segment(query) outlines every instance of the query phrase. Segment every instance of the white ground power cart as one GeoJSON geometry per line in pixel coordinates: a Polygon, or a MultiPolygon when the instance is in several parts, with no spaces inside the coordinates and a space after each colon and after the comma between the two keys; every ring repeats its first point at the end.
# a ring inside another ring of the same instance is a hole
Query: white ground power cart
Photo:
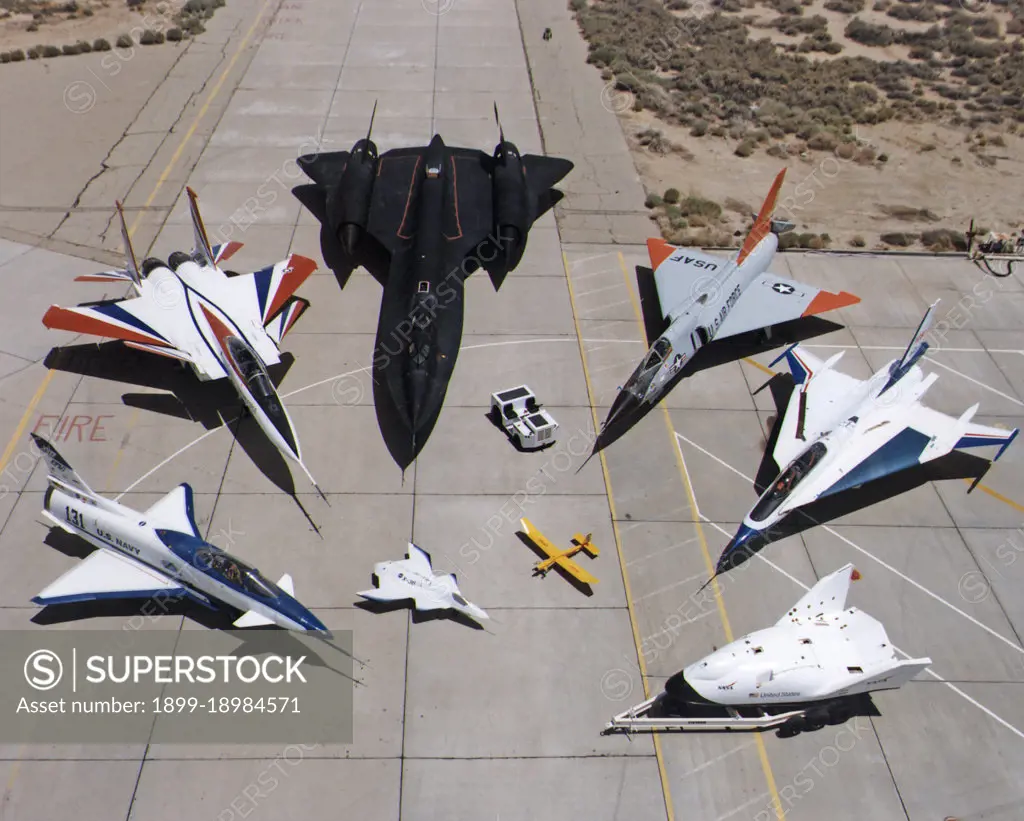
{"type": "Polygon", "coordinates": [[[523,385],[491,394],[491,416],[493,421],[501,426],[515,443],[524,450],[536,450],[555,443],[558,424],[547,411],[541,409],[534,394],[527,385],[523,385]]]}

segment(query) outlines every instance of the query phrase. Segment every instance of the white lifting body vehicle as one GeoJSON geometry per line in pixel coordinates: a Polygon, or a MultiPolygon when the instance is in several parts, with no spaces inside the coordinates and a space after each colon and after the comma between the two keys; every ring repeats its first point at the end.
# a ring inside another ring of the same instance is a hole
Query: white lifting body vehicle
{"type": "Polygon", "coordinates": [[[509,436],[524,450],[536,450],[553,444],[556,440],[556,432],[558,424],[547,411],[541,409],[534,394],[528,386],[522,385],[491,394],[491,415],[493,420],[500,424],[509,436]]]}

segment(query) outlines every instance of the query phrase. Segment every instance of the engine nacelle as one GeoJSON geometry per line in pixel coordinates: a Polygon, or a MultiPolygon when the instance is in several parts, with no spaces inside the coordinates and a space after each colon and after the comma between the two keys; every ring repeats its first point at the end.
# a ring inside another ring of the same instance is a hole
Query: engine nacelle
{"type": "Polygon", "coordinates": [[[515,146],[503,140],[497,147],[494,154],[493,185],[493,205],[494,231],[500,267],[506,272],[514,268],[519,262],[525,249],[526,238],[531,221],[525,176],[520,156],[515,146]]]}
{"type": "Polygon", "coordinates": [[[339,239],[346,254],[353,254],[365,232],[367,227],[375,177],[377,170],[377,148],[371,140],[360,140],[354,146],[340,181],[328,194],[327,211],[331,229],[339,239]]]}

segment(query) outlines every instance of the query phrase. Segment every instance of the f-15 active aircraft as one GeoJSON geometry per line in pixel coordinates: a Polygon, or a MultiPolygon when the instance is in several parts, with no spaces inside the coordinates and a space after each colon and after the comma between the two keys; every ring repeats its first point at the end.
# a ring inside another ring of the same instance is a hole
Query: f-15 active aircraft
{"type": "Polygon", "coordinates": [[[42,320],[46,327],[121,340],[128,346],[188,363],[202,382],[228,377],[261,429],[283,454],[299,464],[319,493],[319,488],[304,465],[295,428],[267,372],[267,366],[280,362],[279,344],[310,303],[292,295],[317,267],[313,260],[294,254],[272,266],[248,275],[229,276],[217,266],[243,247],[237,241],[211,247],[199,212],[195,192],[187,188],[195,245],[193,253],[173,252],[167,262],[150,257],[138,267],[120,203],[116,203],[126,255],[126,269],[76,277],[77,281],[128,282],[138,295],[134,298],[108,301],[69,308],[50,306],[42,320]]]}
{"type": "Polygon", "coordinates": [[[299,156],[298,164],[315,184],[296,187],[293,193],[323,225],[322,240],[324,258],[350,269],[362,264],[383,286],[374,365],[384,382],[405,433],[399,454],[387,443],[403,468],[415,458],[437,420],[460,347],[463,323],[464,281],[479,267],[488,271],[496,287],[520,262],[532,224],[562,196],[551,188],[574,167],[567,159],[520,154],[514,143],[506,141],[499,125],[499,141],[492,155],[476,149],[450,147],[436,134],[427,146],[391,149],[380,156],[369,132],[348,151],[299,156]]]}
{"type": "Polygon", "coordinates": [[[32,439],[46,461],[49,473],[43,516],[55,526],[100,548],[33,598],[36,604],[49,605],[111,599],[188,598],[214,610],[224,605],[242,614],[234,622],[235,627],[254,627],[274,624],[289,630],[314,632],[330,639],[330,632],[312,613],[295,599],[292,578],[286,574],[274,584],[255,569],[202,539],[194,518],[192,489],[187,483],[179,486],[141,513],[97,495],[49,443],[32,433],[32,439]]]}
{"type": "Polygon", "coordinates": [[[777,442],[773,453],[776,464],[785,467],[752,508],[719,559],[716,572],[723,572],[741,564],[771,538],[770,530],[811,502],[938,458],[956,449],[999,446],[993,462],[999,458],[1019,432],[971,422],[980,405],[976,402],[957,419],[926,407],[919,400],[939,377],[934,373],[926,375],[917,363],[929,347],[926,337],[939,301],[931,305],[902,357],[888,363],[864,382],[834,370],[842,351],[823,362],[795,344],[786,350],[773,364],[785,358],[798,388],[791,395],[780,424],[777,442]]]}
{"type": "Polygon", "coordinates": [[[647,240],[662,329],[647,354],[616,396],[595,444],[595,452],[605,446],[610,426],[628,426],[649,407],[656,405],[681,370],[700,348],[713,341],[855,304],[861,300],[848,292],[832,293],[772,274],[767,270],[778,246],[778,233],[792,228],[791,224],[772,220],[776,200],[785,176],[785,168],[777,176],[738,254],[729,259],[686,248],[677,248],[660,239],[647,240]]]}

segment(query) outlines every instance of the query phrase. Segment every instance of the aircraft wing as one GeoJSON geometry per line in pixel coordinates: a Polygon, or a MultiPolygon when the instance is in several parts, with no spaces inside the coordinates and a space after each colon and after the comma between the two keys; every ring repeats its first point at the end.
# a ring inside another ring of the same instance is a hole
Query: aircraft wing
{"type": "Polygon", "coordinates": [[[837,294],[766,272],[755,278],[743,292],[719,328],[715,336],[719,339],[856,304],[860,302],[860,298],[843,291],[837,294]]]}
{"type": "Polygon", "coordinates": [[[555,563],[578,581],[588,585],[597,583],[598,579],[584,570],[574,561],[566,557],[557,558],[555,563]]]}
{"type": "Polygon", "coordinates": [[[821,360],[802,347],[795,345],[787,349],[772,365],[785,357],[797,388],[792,394],[782,420],[779,434],[773,454],[776,463],[781,467],[787,465],[823,433],[832,427],[836,415],[846,403],[847,397],[864,383],[860,380],[837,371],[832,367],[841,357],[841,353],[827,362],[821,360]]]}
{"type": "Polygon", "coordinates": [[[526,518],[521,518],[521,525],[528,538],[545,554],[549,557],[561,552],[526,518]]]}
{"type": "Polygon", "coordinates": [[[188,354],[178,350],[172,340],[183,334],[175,327],[183,320],[175,309],[164,307],[145,297],[138,297],[67,308],[52,305],[43,317],[43,324],[49,328],[125,341],[131,345],[186,361],[190,361],[188,354]]]}
{"type": "Polygon", "coordinates": [[[688,308],[705,293],[714,294],[718,288],[717,282],[732,263],[726,258],[703,253],[690,248],[677,248],[660,239],[647,240],[649,254],[654,272],[654,280],[658,298],[664,317],[671,321],[688,308]]]}
{"type": "Polygon", "coordinates": [[[181,585],[156,572],[126,558],[105,550],[98,550],[72,569],[57,579],[32,600],[36,604],[48,605],[107,599],[145,598],[159,594],[184,595],[186,591],[181,585]]]}
{"type": "Polygon", "coordinates": [[[169,492],[145,511],[144,516],[150,522],[159,522],[169,529],[192,535],[198,538],[202,538],[194,517],[194,500],[192,487],[187,484],[182,484],[169,492]]]}
{"type": "MultiPolygon", "coordinates": [[[[256,317],[262,325],[267,325],[286,309],[292,313],[301,302],[289,301],[294,293],[316,269],[317,265],[313,260],[293,253],[286,259],[251,274],[234,277],[228,280],[227,286],[234,300],[232,307],[246,312],[248,316],[256,317]]],[[[304,306],[295,314],[290,314],[280,329],[280,336],[283,336],[304,310],[304,306]]]]}

